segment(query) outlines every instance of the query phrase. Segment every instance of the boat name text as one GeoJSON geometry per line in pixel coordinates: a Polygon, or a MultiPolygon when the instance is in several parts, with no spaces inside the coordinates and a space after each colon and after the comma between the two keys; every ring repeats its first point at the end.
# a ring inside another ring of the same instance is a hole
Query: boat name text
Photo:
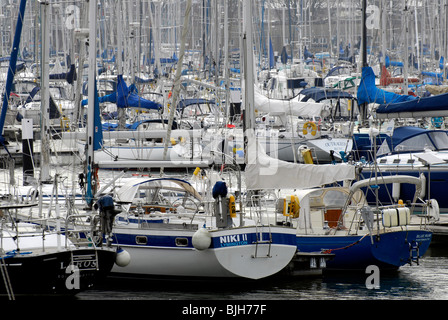
{"type": "Polygon", "coordinates": [[[238,235],[233,235],[221,236],[220,239],[220,243],[221,247],[234,246],[243,245],[247,245],[248,243],[248,238],[247,234],[236,234],[238,235]]]}

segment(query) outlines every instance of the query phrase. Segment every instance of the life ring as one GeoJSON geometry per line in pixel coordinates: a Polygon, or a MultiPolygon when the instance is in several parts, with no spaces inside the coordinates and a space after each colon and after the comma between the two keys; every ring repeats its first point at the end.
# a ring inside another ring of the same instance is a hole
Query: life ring
{"type": "Polygon", "coordinates": [[[308,130],[311,129],[311,135],[314,136],[316,135],[317,131],[317,127],[315,123],[311,121],[309,121],[305,123],[303,127],[303,134],[306,135],[308,134],[308,130]]]}

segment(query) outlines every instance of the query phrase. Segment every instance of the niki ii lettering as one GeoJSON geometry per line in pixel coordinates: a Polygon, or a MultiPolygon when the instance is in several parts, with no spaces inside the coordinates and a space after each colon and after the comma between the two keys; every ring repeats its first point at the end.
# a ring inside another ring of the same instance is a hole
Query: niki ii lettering
{"type": "Polygon", "coordinates": [[[222,236],[220,238],[220,246],[223,247],[230,246],[247,245],[248,243],[248,238],[247,234],[236,234],[238,235],[234,235],[222,236]]]}

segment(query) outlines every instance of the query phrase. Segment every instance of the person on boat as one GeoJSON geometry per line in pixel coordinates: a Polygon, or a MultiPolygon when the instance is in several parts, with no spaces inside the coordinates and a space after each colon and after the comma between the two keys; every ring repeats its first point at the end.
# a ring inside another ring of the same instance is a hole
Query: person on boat
{"type": "Polygon", "coordinates": [[[101,231],[104,238],[109,242],[111,238],[112,234],[112,229],[114,221],[115,216],[121,211],[115,209],[113,198],[109,195],[105,195],[100,198],[97,202],[94,207],[99,210],[100,218],[101,231]]]}

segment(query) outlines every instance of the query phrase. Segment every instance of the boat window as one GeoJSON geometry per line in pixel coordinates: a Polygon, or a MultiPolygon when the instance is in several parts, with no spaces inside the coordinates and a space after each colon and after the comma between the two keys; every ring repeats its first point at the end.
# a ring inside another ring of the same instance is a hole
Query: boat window
{"type": "Polygon", "coordinates": [[[430,132],[429,134],[431,138],[434,142],[438,150],[439,149],[448,149],[448,136],[446,132],[444,131],[439,131],[437,132],[430,132]]]}
{"type": "Polygon", "coordinates": [[[326,206],[339,207],[343,207],[346,202],[347,198],[347,194],[343,192],[337,191],[339,190],[331,190],[327,192],[326,191],[323,201],[326,206]]]}
{"type": "Polygon", "coordinates": [[[186,238],[176,238],[175,240],[176,246],[184,246],[182,247],[188,246],[188,239],[186,238]]]}
{"type": "Polygon", "coordinates": [[[434,150],[434,146],[428,136],[429,135],[423,134],[421,134],[414,137],[408,139],[402,142],[394,148],[394,151],[414,151],[423,150],[428,148],[432,150],[434,150]]]}
{"type": "Polygon", "coordinates": [[[136,244],[145,245],[147,244],[147,237],[145,236],[136,236],[135,241],[136,239],[136,244]]]}

